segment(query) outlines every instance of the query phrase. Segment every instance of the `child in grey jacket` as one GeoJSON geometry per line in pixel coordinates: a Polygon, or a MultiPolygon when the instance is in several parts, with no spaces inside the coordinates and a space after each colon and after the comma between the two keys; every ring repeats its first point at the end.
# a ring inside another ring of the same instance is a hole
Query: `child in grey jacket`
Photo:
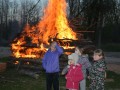
{"type": "MultiPolygon", "coordinates": [[[[82,64],[82,70],[84,78],[81,82],[80,80],[80,90],[86,90],[86,70],[88,69],[89,72],[89,67],[91,67],[91,64],[88,59],[88,55],[84,55],[83,52],[83,48],[76,47],[75,50],[75,51],[79,56],[79,60],[77,62],[78,64],[82,64]]],[[[69,66],[69,64],[63,69],[62,74],[62,75],[66,74],[68,70],[69,66]]],[[[68,62],[69,62],[69,61],[68,60],[68,62]]]]}

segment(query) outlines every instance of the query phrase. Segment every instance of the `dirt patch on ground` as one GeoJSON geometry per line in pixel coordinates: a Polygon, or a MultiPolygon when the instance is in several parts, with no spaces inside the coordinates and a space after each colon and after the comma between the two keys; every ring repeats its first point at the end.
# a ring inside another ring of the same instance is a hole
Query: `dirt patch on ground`
{"type": "Polygon", "coordinates": [[[120,65],[118,64],[107,64],[107,69],[116,73],[120,74],[120,65]]]}
{"type": "Polygon", "coordinates": [[[11,52],[10,47],[0,47],[0,58],[5,57],[7,57],[11,55],[11,52]]]}

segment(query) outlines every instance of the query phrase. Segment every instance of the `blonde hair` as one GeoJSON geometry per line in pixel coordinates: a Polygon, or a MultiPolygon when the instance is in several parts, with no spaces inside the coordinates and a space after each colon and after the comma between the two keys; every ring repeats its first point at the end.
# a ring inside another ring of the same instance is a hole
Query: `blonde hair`
{"type": "Polygon", "coordinates": [[[103,50],[99,49],[96,49],[94,52],[94,54],[96,54],[103,57],[104,59],[105,57],[103,50]]]}

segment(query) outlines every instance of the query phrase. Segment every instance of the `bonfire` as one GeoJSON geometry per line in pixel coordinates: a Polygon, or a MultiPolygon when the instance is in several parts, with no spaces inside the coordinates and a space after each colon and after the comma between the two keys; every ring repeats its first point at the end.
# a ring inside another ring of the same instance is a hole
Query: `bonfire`
{"type": "Polygon", "coordinates": [[[76,34],[69,26],[66,13],[66,9],[67,5],[66,0],[49,0],[48,3],[47,7],[44,10],[44,15],[40,21],[35,26],[31,26],[27,23],[23,31],[20,36],[21,37],[17,37],[11,45],[13,54],[12,55],[17,58],[38,58],[42,57],[44,53],[45,53],[47,49],[49,44],[50,44],[50,41],[57,40],[57,39],[59,40],[63,39],[67,41],[65,41],[60,43],[58,40],[58,44],[61,44],[64,49],[73,48],[75,47],[71,46],[70,45],[69,43],[71,39],[73,40],[77,40],[76,34]]]}

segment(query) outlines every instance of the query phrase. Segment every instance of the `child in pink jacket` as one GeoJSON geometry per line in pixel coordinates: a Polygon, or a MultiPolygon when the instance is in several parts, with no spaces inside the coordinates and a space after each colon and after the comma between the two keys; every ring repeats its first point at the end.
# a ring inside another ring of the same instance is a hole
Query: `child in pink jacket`
{"type": "Polygon", "coordinates": [[[70,62],[70,66],[68,72],[65,77],[66,79],[66,88],[70,90],[79,90],[79,83],[82,79],[83,80],[82,66],[81,64],[76,64],[76,61],[75,60],[71,60],[70,62]]]}

